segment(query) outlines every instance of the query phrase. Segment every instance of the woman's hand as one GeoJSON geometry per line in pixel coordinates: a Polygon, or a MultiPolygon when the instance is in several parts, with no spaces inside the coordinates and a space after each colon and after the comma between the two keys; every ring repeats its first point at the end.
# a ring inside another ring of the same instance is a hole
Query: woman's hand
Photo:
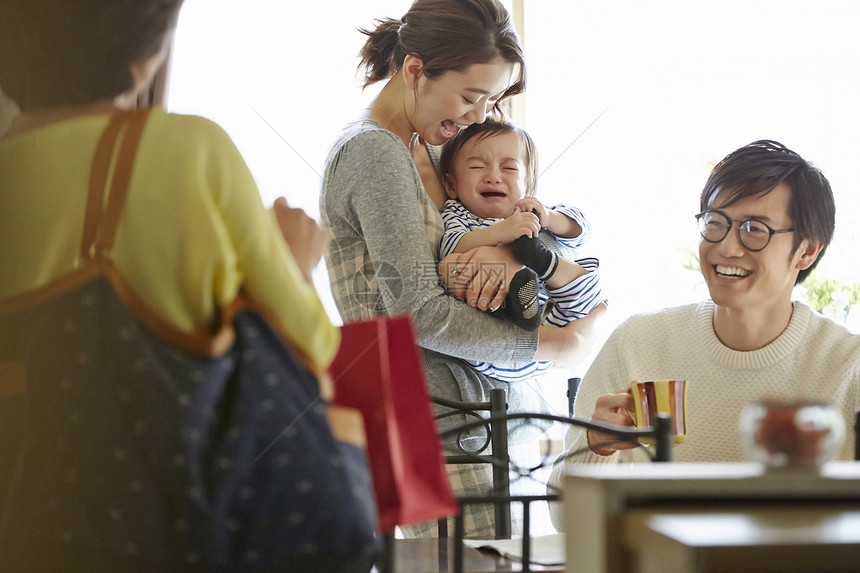
{"type": "Polygon", "coordinates": [[[274,203],[272,209],[282,234],[299,268],[308,282],[312,282],[311,275],[313,270],[319,263],[330,242],[329,234],[301,209],[289,207],[284,197],[280,197],[274,203]]]}
{"type": "Polygon", "coordinates": [[[438,273],[449,292],[458,299],[466,301],[470,306],[484,311],[488,310],[493,311],[500,307],[508,293],[510,280],[524,266],[515,260],[509,248],[503,246],[497,247],[481,246],[461,254],[455,253],[444,258],[438,265],[438,273]]]}
{"type": "MultiPolygon", "coordinates": [[[[634,426],[630,413],[635,407],[633,396],[629,389],[621,389],[616,393],[600,396],[597,400],[594,412],[592,416],[592,421],[606,423],[621,426],[634,426]]],[[[619,441],[618,437],[592,430],[587,430],[587,436],[588,444],[591,450],[600,455],[609,455],[619,450],[631,449],[637,447],[637,442],[619,441]]]]}

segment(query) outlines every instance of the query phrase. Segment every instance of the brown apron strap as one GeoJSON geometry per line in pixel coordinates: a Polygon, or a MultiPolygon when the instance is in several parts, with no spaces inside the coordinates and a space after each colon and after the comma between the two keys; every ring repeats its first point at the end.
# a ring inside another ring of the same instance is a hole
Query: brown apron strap
{"type": "Polygon", "coordinates": [[[91,258],[98,252],[108,251],[112,248],[122,210],[126,199],[137,148],[149,111],[148,109],[131,112],[119,111],[112,116],[99,142],[92,167],[81,252],[82,259],[91,258]],[[111,162],[117,142],[121,139],[120,146],[108,195],[106,207],[104,203],[104,191],[111,162]]]}
{"type": "Polygon", "coordinates": [[[149,113],[148,108],[132,113],[127,125],[120,149],[103,220],[95,241],[96,251],[109,251],[113,246],[118,225],[126,199],[130,180],[140,139],[149,113]]]}
{"type": "Polygon", "coordinates": [[[128,114],[124,112],[118,112],[111,116],[107,125],[103,132],[97,145],[91,170],[80,256],[85,259],[90,258],[90,251],[97,233],[103,210],[103,196],[107,178],[117,138],[128,114]]]}

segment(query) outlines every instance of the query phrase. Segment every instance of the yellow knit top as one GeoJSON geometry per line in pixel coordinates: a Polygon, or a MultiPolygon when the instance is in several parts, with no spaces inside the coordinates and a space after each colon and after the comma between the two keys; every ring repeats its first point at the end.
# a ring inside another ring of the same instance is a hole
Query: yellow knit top
{"type": "MultiPolygon", "coordinates": [[[[199,117],[170,114],[158,109],[152,111],[143,132],[111,257],[117,268],[155,312],[187,333],[213,330],[219,311],[234,300],[241,289],[272,312],[280,327],[317,368],[327,368],[339,346],[339,331],[333,327],[313,287],[304,280],[270,212],[264,208],[250,172],[228,135],[214,123],[199,117]]],[[[78,262],[91,164],[98,139],[109,117],[97,114],[69,119],[0,140],[0,300],[35,289],[74,270],[78,262]]]]}

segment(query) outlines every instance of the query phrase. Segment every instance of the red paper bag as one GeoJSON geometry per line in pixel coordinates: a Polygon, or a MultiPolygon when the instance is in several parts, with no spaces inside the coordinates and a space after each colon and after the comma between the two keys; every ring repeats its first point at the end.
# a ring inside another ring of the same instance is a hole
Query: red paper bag
{"type": "Polygon", "coordinates": [[[342,340],[340,350],[331,367],[335,390],[333,404],[357,409],[362,412],[367,436],[367,447],[377,503],[379,531],[386,533],[393,531],[395,525],[408,525],[448,517],[459,512],[445,468],[440,442],[427,389],[423,366],[415,341],[410,316],[378,318],[346,324],[341,328],[342,340]]]}

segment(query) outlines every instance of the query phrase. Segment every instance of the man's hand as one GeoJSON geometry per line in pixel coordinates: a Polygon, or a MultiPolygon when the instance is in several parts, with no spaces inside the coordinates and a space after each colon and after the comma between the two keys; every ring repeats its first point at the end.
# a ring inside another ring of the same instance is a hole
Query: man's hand
{"type": "MultiPolygon", "coordinates": [[[[634,399],[629,389],[621,389],[616,393],[600,396],[597,400],[594,412],[592,416],[592,421],[606,423],[621,426],[634,426],[630,413],[635,407],[634,399]]],[[[619,441],[618,437],[588,429],[587,438],[590,449],[600,455],[609,455],[619,450],[632,449],[637,447],[637,442],[619,441]]]]}

